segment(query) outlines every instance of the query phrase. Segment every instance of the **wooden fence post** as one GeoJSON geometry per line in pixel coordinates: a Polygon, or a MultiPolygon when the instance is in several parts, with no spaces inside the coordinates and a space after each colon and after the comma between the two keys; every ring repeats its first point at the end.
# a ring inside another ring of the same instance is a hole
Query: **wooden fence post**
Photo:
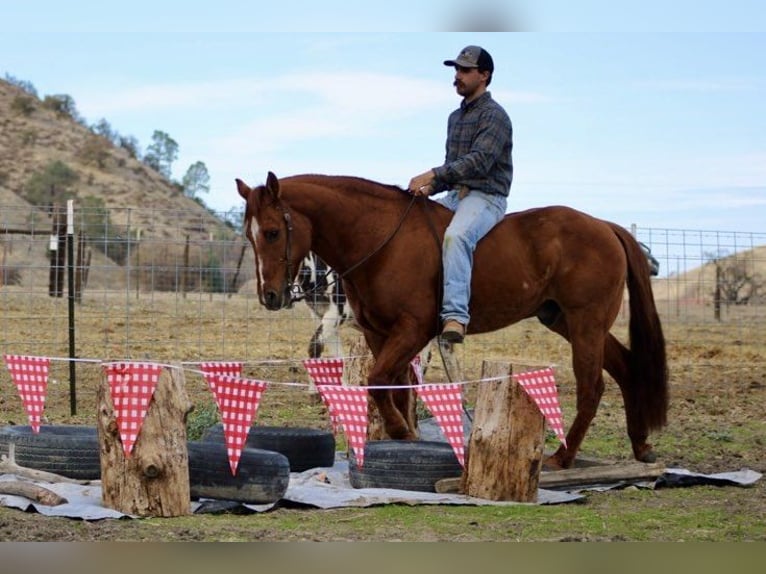
{"type": "Polygon", "coordinates": [[[471,434],[467,451],[465,469],[462,479],[461,491],[467,495],[492,500],[507,500],[521,502],[536,502],[544,451],[544,417],[535,404],[520,385],[511,377],[512,372],[511,363],[483,361],[482,379],[506,377],[502,380],[481,383],[479,387],[471,434]]]}
{"type": "Polygon", "coordinates": [[[183,370],[179,367],[163,370],[151,400],[139,434],[130,457],[125,457],[107,378],[104,373],[98,392],[98,432],[100,448],[102,499],[105,506],[131,515],[159,517],[171,517],[191,514],[191,501],[189,477],[186,420],[193,406],[186,392],[183,370]]]}

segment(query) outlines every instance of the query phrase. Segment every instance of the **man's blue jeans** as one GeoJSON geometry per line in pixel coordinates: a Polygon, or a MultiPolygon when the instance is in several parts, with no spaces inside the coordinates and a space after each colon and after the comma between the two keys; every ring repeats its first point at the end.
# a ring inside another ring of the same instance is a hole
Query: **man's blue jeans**
{"type": "Polygon", "coordinates": [[[469,309],[471,278],[474,251],[477,244],[504,216],[507,204],[507,197],[495,194],[487,194],[477,190],[473,190],[460,201],[457,190],[451,190],[446,195],[435,200],[455,212],[446,230],[443,243],[444,293],[441,314],[442,322],[453,319],[467,326],[470,320],[469,309]]]}

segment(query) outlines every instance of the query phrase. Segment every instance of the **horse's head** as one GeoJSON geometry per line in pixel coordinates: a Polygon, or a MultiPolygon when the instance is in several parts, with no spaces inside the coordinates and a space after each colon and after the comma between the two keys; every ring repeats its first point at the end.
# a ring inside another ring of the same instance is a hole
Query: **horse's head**
{"type": "Polygon", "coordinates": [[[254,249],[258,293],[261,304],[272,311],[288,307],[291,303],[291,286],[300,268],[300,263],[310,249],[310,233],[293,216],[281,193],[279,180],[270,171],[265,185],[251,188],[240,179],[236,179],[238,191],[246,203],[245,214],[245,234],[254,249]]]}

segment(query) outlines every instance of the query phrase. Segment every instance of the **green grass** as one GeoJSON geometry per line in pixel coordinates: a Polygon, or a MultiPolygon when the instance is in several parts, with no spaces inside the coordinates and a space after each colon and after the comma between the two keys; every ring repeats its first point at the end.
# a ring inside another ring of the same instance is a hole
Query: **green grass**
{"type": "Polygon", "coordinates": [[[120,535],[124,540],[279,541],[587,541],[766,541],[766,522],[763,517],[735,511],[753,494],[742,488],[693,487],[652,491],[633,489],[588,494],[585,503],[548,506],[518,505],[501,507],[388,505],[375,507],[328,510],[280,508],[266,513],[250,515],[204,515],[171,519],[150,519],[126,521],[105,521],[89,525],[85,528],[92,537],[102,526],[111,529],[118,524],[120,535]]]}

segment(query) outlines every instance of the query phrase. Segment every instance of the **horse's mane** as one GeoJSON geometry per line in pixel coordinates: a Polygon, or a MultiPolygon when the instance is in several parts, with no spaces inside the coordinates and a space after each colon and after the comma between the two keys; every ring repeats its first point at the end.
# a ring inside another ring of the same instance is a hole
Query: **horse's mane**
{"type": "Polygon", "coordinates": [[[385,184],[361,177],[340,175],[304,174],[284,178],[283,181],[294,180],[299,180],[306,183],[313,183],[319,185],[327,185],[328,180],[340,185],[353,188],[355,192],[361,192],[381,197],[392,198],[391,193],[395,192],[397,197],[403,195],[410,196],[408,191],[396,185],[389,184],[385,184]]]}

